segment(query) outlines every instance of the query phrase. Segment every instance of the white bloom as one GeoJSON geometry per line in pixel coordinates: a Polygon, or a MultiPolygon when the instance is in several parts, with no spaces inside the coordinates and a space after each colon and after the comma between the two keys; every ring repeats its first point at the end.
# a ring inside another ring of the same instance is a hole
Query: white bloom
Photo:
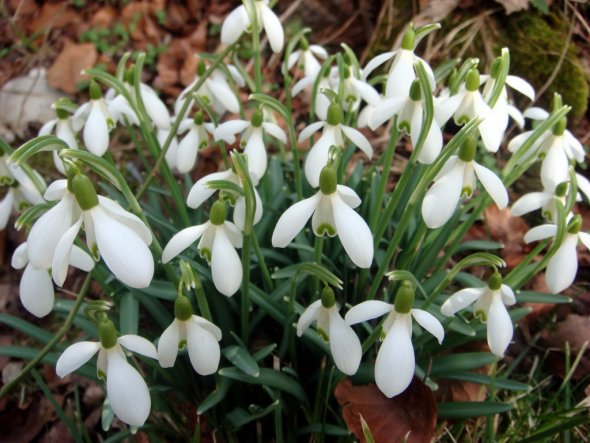
{"type": "Polygon", "coordinates": [[[170,157],[170,164],[181,173],[188,173],[195,167],[199,149],[206,147],[209,141],[209,134],[213,134],[214,128],[213,123],[207,123],[203,122],[202,113],[198,113],[194,119],[186,119],[181,122],[178,128],[178,134],[187,133],[174,148],[173,152],[167,151],[167,157],[170,157]]]}
{"type": "Polygon", "coordinates": [[[148,418],[151,407],[151,401],[148,387],[139,372],[127,362],[123,347],[129,350],[157,360],[157,352],[155,346],[144,338],[134,335],[125,335],[117,338],[114,346],[106,348],[99,342],[82,341],[68,347],[59,358],[56,365],[56,374],[62,378],[78,369],[98,352],[97,371],[100,378],[106,379],[107,391],[107,396],[114,413],[122,421],[132,426],[142,426],[148,418]]]}
{"type": "Polygon", "coordinates": [[[159,97],[155,90],[148,85],[141,82],[140,89],[141,98],[144,104],[145,109],[148,115],[154,124],[159,129],[170,129],[171,124],[169,111],[164,103],[159,97]]]}
{"type": "Polygon", "coordinates": [[[344,140],[345,137],[358,147],[371,159],[373,152],[370,142],[366,138],[360,131],[342,124],[342,109],[339,104],[334,104],[329,107],[327,120],[313,123],[304,128],[297,141],[301,142],[311,137],[314,133],[323,128],[322,134],[320,137],[310,149],[305,162],[305,176],[312,187],[319,186],[320,173],[327,164],[329,159],[329,154],[331,146],[345,147],[344,140]]]}
{"type": "Polygon", "coordinates": [[[467,155],[451,156],[440,172],[433,185],[427,192],[422,203],[422,213],[425,223],[429,228],[434,229],[443,225],[450,219],[456,208],[459,201],[462,196],[470,197],[476,188],[476,176],[500,210],[508,206],[508,194],[501,180],[491,170],[473,161],[476,146],[472,146],[473,155],[467,155]],[[467,159],[462,161],[461,157],[467,159]]]}
{"type": "MultiPolygon", "coordinates": [[[[578,267],[577,250],[577,246],[580,241],[586,248],[590,249],[590,234],[580,231],[581,223],[581,217],[575,216],[570,223],[566,234],[561,244],[555,253],[550,259],[546,271],[545,278],[547,286],[551,292],[558,293],[568,288],[574,282],[578,267]]],[[[531,229],[525,234],[524,240],[527,244],[536,241],[556,236],[557,232],[557,225],[553,224],[544,224],[531,229]]]]}
{"type": "MultiPolygon", "coordinates": [[[[65,142],[70,149],[78,149],[78,144],[76,140],[76,136],[72,125],[72,121],[71,117],[59,109],[57,112],[58,116],[56,119],[51,120],[41,127],[38,133],[39,136],[49,135],[54,132],[56,136],[65,142]]],[[[65,171],[63,161],[59,158],[58,151],[54,150],[52,153],[54,164],[60,173],[65,175],[65,171]]]]}
{"type": "Polygon", "coordinates": [[[487,324],[487,340],[491,351],[499,357],[503,356],[513,336],[513,324],[506,307],[515,304],[516,300],[513,292],[511,288],[505,284],[501,284],[498,289],[492,289],[488,286],[479,288],[466,288],[459,291],[450,296],[441,307],[441,311],[445,316],[450,316],[474,303],[473,308],[474,314],[487,324]]]}
{"type": "MultiPolygon", "coordinates": [[[[268,6],[268,0],[255,0],[254,3],[256,10],[258,27],[265,30],[271,47],[272,51],[276,53],[282,51],[284,42],[284,32],[280,20],[268,6]]],[[[241,5],[236,8],[227,16],[222,25],[221,32],[221,42],[226,45],[234,44],[245,31],[252,31],[252,24],[245,5],[241,5]]]]}
{"type": "Polygon", "coordinates": [[[172,237],[164,249],[161,262],[166,263],[201,238],[198,247],[201,256],[207,259],[211,266],[213,282],[218,291],[227,296],[232,296],[240,287],[242,280],[242,267],[240,258],[235,249],[242,247],[243,237],[239,229],[232,223],[225,220],[225,202],[217,201],[211,209],[210,214],[211,220],[203,224],[183,229],[172,237]]]}
{"type": "MultiPolygon", "coordinates": [[[[330,105],[330,99],[320,91],[325,90],[333,90],[334,89],[331,83],[332,74],[337,75],[337,68],[333,67],[319,80],[318,84],[317,93],[313,105],[313,109],[315,113],[320,119],[325,120],[327,116],[328,109],[330,105]]],[[[291,92],[291,96],[296,97],[301,91],[306,90],[311,93],[311,90],[317,79],[318,72],[316,75],[303,77],[293,85],[291,92]]]]}
{"type": "Polygon", "coordinates": [[[304,227],[311,216],[314,235],[321,236],[326,234],[331,237],[338,235],[347,254],[356,265],[362,268],[370,267],[373,257],[373,239],[370,229],[360,215],[352,209],[360,205],[361,201],[357,194],[351,189],[342,185],[336,185],[335,173],[332,167],[326,167],[322,172],[320,180],[320,190],[313,196],[296,203],[284,212],[279,219],[275,227],[272,238],[273,247],[286,247],[304,227]]]}
{"type": "Polygon", "coordinates": [[[431,314],[426,311],[418,309],[410,309],[405,313],[396,312],[395,306],[382,301],[370,300],[353,307],[346,314],[345,321],[350,325],[369,320],[388,314],[387,318],[383,324],[382,336],[383,342],[379,350],[375,364],[375,381],[380,390],[389,398],[400,394],[410,385],[415,369],[415,355],[411,338],[412,332],[412,317],[441,343],[444,337],[444,329],[438,320],[431,314]]]}
{"type": "MultiPolygon", "coordinates": [[[[174,319],[172,323],[161,335],[158,345],[158,359],[162,367],[167,368],[173,366],[179,350],[186,346],[192,366],[199,375],[210,375],[217,371],[220,359],[220,348],[218,343],[222,337],[221,330],[211,322],[197,315],[190,315],[186,320],[174,319]]],[[[177,304],[187,304],[190,310],[190,301],[184,297],[177,300],[177,304]]]]}
{"type": "Polygon", "coordinates": [[[300,317],[297,326],[297,335],[301,336],[306,329],[310,326],[313,321],[317,321],[317,330],[320,335],[329,341],[331,354],[338,369],[346,375],[352,375],[356,373],[360,364],[362,353],[362,349],[360,341],[350,326],[341,317],[332,295],[332,303],[334,303],[331,307],[325,307],[321,300],[317,300],[307,307],[300,317]]]}
{"type": "MultiPolygon", "coordinates": [[[[166,152],[165,156],[165,160],[168,166],[172,170],[177,170],[176,165],[177,167],[178,143],[178,139],[175,133],[172,138],[169,146],[166,152]]],[[[166,129],[158,128],[156,135],[160,148],[163,148],[169,135],[170,135],[171,129],[166,129]]]]}
{"type": "Polygon", "coordinates": [[[319,59],[323,61],[329,56],[327,52],[321,45],[308,45],[307,42],[302,45],[302,49],[299,49],[292,52],[287,62],[287,69],[290,70],[295,66],[297,66],[304,69],[304,77],[316,77],[321,68],[321,63],[317,60],[319,59]]]}

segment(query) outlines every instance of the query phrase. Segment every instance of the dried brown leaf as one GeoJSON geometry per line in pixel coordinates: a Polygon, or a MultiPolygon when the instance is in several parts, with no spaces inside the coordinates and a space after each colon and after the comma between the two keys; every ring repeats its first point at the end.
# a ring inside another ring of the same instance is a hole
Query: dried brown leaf
{"type": "Polygon", "coordinates": [[[590,317],[573,314],[569,314],[564,320],[557,323],[554,331],[546,330],[542,331],[541,335],[547,345],[554,348],[564,349],[567,341],[572,351],[577,352],[583,347],[586,342],[590,343],[590,317]]]}
{"type": "Polygon", "coordinates": [[[437,417],[437,405],[433,392],[421,381],[415,377],[409,387],[401,394],[392,398],[388,398],[373,384],[362,386],[354,386],[348,378],[337,384],[334,395],[342,408],[343,417],[349,428],[361,442],[365,442],[360,420],[360,414],[365,419],[376,442],[383,443],[400,443],[408,434],[407,443],[428,443],[433,439],[437,417]]]}
{"type": "Polygon", "coordinates": [[[529,8],[529,0],[496,0],[496,2],[501,4],[504,8],[507,15],[518,11],[525,10],[529,8]]]}
{"type": "Polygon", "coordinates": [[[88,77],[81,75],[82,70],[92,67],[95,63],[97,59],[97,51],[92,43],[86,43],[78,44],[67,40],[64,47],[47,72],[47,80],[50,86],[68,93],[75,93],[77,84],[88,77]]]}
{"type": "Polygon", "coordinates": [[[501,251],[501,255],[510,267],[519,263],[525,253],[524,235],[528,230],[528,226],[522,217],[514,217],[508,208],[501,210],[493,204],[485,208],[484,215],[491,235],[493,239],[503,244],[504,248],[501,251]]]}

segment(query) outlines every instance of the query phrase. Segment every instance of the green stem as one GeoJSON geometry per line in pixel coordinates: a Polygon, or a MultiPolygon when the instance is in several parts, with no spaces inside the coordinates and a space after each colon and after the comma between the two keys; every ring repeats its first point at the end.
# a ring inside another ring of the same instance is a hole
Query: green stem
{"type": "Polygon", "coordinates": [[[2,398],[6,395],[19,383],[24,379],[27,375],[61,340],[69,330],[78,311],[89,288],[92,280],[92,275],[90,272],[86,277],[80,290],[76,297],[75,302],[70,312],[62,325],[54,336],[46,345],[23,369],[18,376],[2,387],[0,391],[0,398],[2,398]]]}
{"type": "Polygon", "coordinates": [[[256,236],[254,235],[252,238],[252,243],[254,247],[255,253],[262,272],[266,289],[271,293],[274,288],[274,286],[272,278],[264,257],[262,253],[256,236]]]}
{"type": "Polygon", "coordinates": [[[194,290],[199,308],[202,317],[212,322],[212,317],[211,313],[205,293],[203,288],[202,283],[196,271],[194,274],[196,281],[195,289],[194,290]]]}
{"type": "MultiPolygon", "coordinates": [[[[323,243],[324,237],[315,237],[314,251],[315,263],[319,266],[321,266],[323,250],[323,243]]],[[[314,277],[312,281],[312,291],[311,289],[312,300],[317,299],[319,288],[319,278],[314,277]]]]}
{"type": "Polygon", "coordinates": [[[249,11],[250,20],[252,27],[252,46],[254,57],[254,65],[255,87],[255,93],[262,93],[262,79],[261,62],[260,39],[260,30],[258,20],[258,16],[256,8],[255,1],[251,0],[247,3],[250,5],[249,11]]]}

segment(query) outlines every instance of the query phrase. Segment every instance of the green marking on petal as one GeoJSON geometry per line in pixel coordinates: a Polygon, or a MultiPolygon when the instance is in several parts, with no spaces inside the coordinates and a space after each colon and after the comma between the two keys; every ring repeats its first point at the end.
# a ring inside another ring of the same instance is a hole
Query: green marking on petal
{"type": "Polygon", "coordinates": [[[324,340],[324,341],[328,342],[329,341],[329,337],[327,333],[320,328],[318,328],[317,331],[318,335],[320,335],[324,340]]]}
{"type": "Polygon", "coordinates": [[[474,314],[476,318],[478,318],[482,323],[486,323],[487,321],[487,316],[484,310],[476,310],[474,314]]]}
{"type": "Polygon", "coordinates": [[[199,251],[201,257],[203,258],[205,258],[209,265],[211,261],[211,250],[207,248],[201,248],[199,251]]]}
{"type": "Polygon", "coordinates": [[[334,237],[337,233],[335,228],[327,223],[324,223],[319,226],[318,226],[317,230],[316,235],[321,237],[327,234],[330,237],[334,237]]]}

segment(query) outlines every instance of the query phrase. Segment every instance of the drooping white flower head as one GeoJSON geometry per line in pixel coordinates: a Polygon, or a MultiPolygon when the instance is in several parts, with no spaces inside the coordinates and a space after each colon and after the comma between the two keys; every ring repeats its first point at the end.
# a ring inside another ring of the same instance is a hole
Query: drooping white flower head
{"type": "MultiPolygon", "coordinates": [[[[53,308],[54,300],[54,290],[49,269],[36,269],[29,261],[27,250],[27,242],[23,243],[14,251],[11,264],[14,269],[25,269],[20,281],[19,294],[20,300],[27,311],[38,317],[43,317],[50,313],[53,308]]],[[[90,272],[94,266],[94,262],[91,256],[78,247],[74,245],[70,258],[69,264],[77,268],[86,272],[90,272]]]]}
{"type": "MultiPolygon", "coordinates": [[[[70,149],[78,149],[78,145],[72,123],[72,117],[65,111],[56,107],[56,114],[57,118],[49,121],[42,126],[38,133],[39,136],[49,135],[53,133],[67,144],[70,149]]],[[[65,175],[65,171],[63,161],[59,158],[58,151],[54,150],[52,153],[54,164],[56,168],[61,174],[65,175]]]]}
{"type": "Polygon", "coordinates": [[[442,226],[450,219],[456,208],[459,201],[462,196],[470,197],[476,189],[476,176],[500,210],[508,206],[508,194],[500,178],[487,168],[475,162],[476,143],[475,139],[469,139],[461,148],[458,156],[451,156],[440,172],[433,185],[427,192],[422,203],[422,213],[425,223],[429,228],[434,229],[442,226]]]}
{"type": "Polygon", "coordinates": [[[284,212],[279,219],[275,227],[272,238],[273,247],[286,247],[304,227],[308,220],[312,216],[312,228],[316,236],[327,235],[331,237],[338,235],[346,252],[354,264],[362,268],[370,267],[373,257],[373,240],[371,232],[366,223],[358,213],[352,210],[361,204],[361,200],[353,190],[345,186],[337,184],[335,171],[331,166],[327,166],[322,171],[319,181],[320,190],[313,196],[296,203],[284,212]]]}
{"type": "Polygon", "coordinates": [[[186,346],[192,366],[199,375],[210,375],[217,371],[220,359],[220,347],[218,343],[222,337],[222,332],[217,326],[202,317],[192,314],[192,307],[187,297],[179,297],[175,303],[175,318],[170,326],[162,333],[158,345],[158,359],[161,366],[165,368],[173,366],[179,350],[186,346]]]}
{"type": "Polygon", "coordinates": [[[300,41],[301,45],[301,49],[298,49],[292,52],[287,61],[286,67],[289,71],[296,66],[304,70],[304,77],[311,77],[315,78],[321,69],[321,64],[318,59],[322,61],[328,58],[328,52],[320,45],[310,45],[305,37],[302,37],[300,41]]]}
{"type": "Polygon", "coordinates": [[[345,321],[350,325],[369,320],[388,314],[383,324],[381,337],[383,341],[378,353],[375,365],[375,381],[380,390],[389,398],[401,394],[411,383],[415,369],[415,355],[411,338],[412,334],[412,317],[421,326],[435,337],[441,344],[444,337],[444,329],[440,322],[431,314],[424,310],[412,308],[414,297],[414,290],[408,282],[404,282],[396,297],[395,306],[382,301],[371,300],[360,303],[349,310],[345,317],[345,321]]]}
{"type": "MultiPolygon", "coordinates": [[[[256,11],[256,20],[260,30],[264,29],[273,52],[277,53],[282,51],[284,43],[284,32],[280,20],[272,10],[268,7],[268,0],[255,0],[254,4],[256,11]]],[[[252,23],[245,5],[241,5],[236,8],[227,16],[222,25],[221,32],[221,42],[226,45],[234,44],[245,31],[252,31],[252,23]]]]}
{"type": "Polygon", "coordinates": [[[211,266],[213,282],[218,291],[227,296],[232,296],[240,287],[242,280],[242,267],[240,258],[235,249],[242,247],[243,237],[239,229],[232,223],[225,220],[226,214],[226,204],[222,201],[218,201],[213,204],[210,213],[210,220],[203,224],[183,229],[172,237],[164,249],[161,262],[166,263],[179,254],[193,243],[200,239],[198,247],[201,256],[207,259],[211,266]]]}
{"type": "Polygon", "coordinates": [[[151,408],[151,400],[148,388],[144,380],[137,370],[128,363],[123,348],[150,358],[157,359],[157,352],[155,346],[146,339],[136,335],[124,335],[118,338],[113,323],[107,320],[99,325],[100,342],[85,341],[76,343],[68,347],[59,358],[56,365],[56,374],[62,378],[78,369],[98,352],[97,373],[100,378],[106,381],[107,389],[107,396],[114,413],[118,418],[129,425],[138,427],[143,425],[148,418],[151,408]]]}
{"type": "Polygon", "coordinates": [[[242,132],[241,139],[241,144],[244,145],[244,152],[248,157],[248,167],[260,180],[265,174],[268,162],[266,148],[264,144],[264,135],[268,134],[286,145],[287,139],[285,132],[276,124],[263,120],[263,110],[259,109],[253,113],[251,121],[241,120],[233,120],[222,123],[214,130],[214,136],[216,140],[228,140],[233,138],[236,133],[242,132]]]}
{"type": "MultiPolygon", "coordinates": [[[[334,77],[338,75],[338,67],[332,67],[319,79],[316,97],[313,106],[313,110],[318,117],[323,120],[327,119],[327,114],[330,103],[330,99],[323,93],[321,91],[327,90],[337,93],[337,86],[335,92],[332,84],[334,77]]],[[[291,96],[295,97],[304,90],[311,94],[312,88],[315,83],[320,72],[315,75],[303,77],[294,84],[291,90],[291,96]]]]}
{"type": "MultiPolygon", "coordinates": [[[[221,180],[227,181],[236,185],[242,188],[242,182],[240,178],[232,168],[225,171],[212,173],[200,179],[194,184],[189,193],[187,199],[187,206],[194,209],[198,208],[207,200],[214,195],[217,189],[208,186],[209,182],[221,180]]],[[[245,224],[246,202],[243,194],[236,195],[227,190],[224,194],[224,199],[228,200],[234,206],[233,217],[234,224],[242,231],[245,224]]],[[[260,221],[263,213],[263,203],[256,188],[254,188],[254,194],[256,205],[253,222],[254,225],[260,221]]],[[[250,170],[249,173],[254,187],[258,185],[259,180],[255,173],[250,170]]]]}
{"type": "Polygon", "coordinates": [[[313,321],[317,321],[317,330],[320,335],[330,343],[330,350],[335,363],[339,370],[347,375],[352,375],[356,373],[360,364],[362,353],[362,349],[360,341],[350,326],[342,318],[339,313],[335,301],[334,293],[331,288],[327,287],[323,289],[321,299],[314,302],[306,308],[300,317],[297,326],[297,335],[302,336],[303,332],[310,326],[313,321]]]}
{"type": "Polygon", "coordinates": [[[474,313],[481,321],[487,323],[487,339],[491,352],[502,358],[513,336],[513,324],[506,307],[515,304],[516,300],[512,289],[503,283],[500,274],[496,272],[491,277],[487,287],[466,288],[456,292],[448,298],[441,307],[441,312],[447,316],[451,316],[472,304],[474,313]]]}
{"type": "Polygon", "coordinates": [[[178,128],[177,134],[187,133],[178,144],[167,151],[166,156],[169,166],[181,173],[188,173],[195,167],[199,149],[206,147],[209,141],[209,134],[213,134],[214,128],[213,123],[203,121],[203,113],[198,111],[192,119],[184,119],[180,124],[178,128]]]}
{"type": "Polygon", "coordinates": [[[331,104],[328,113],[327,120],[313,123],[304,128],[297,141],[301,142],[311,137],[314,133],[323,128],[322,134],[312,147],[311,147],[306,159],[304,169],[306,178],[312,187],[319,187],[320,174],[323,168],[328,164],[330,149],[333,146],[344,147],[344,139],[345,137],[358,147],[371,159],[373,152],[371,145],[364,135],[360,131],[342,124],[343,116],[343,112],[342,107],[338,104],[331,104]]]}
{"type": "MultiPolygon", "coordinates": [[[[550,291],[558,293],[568,288],[574,282],[578,267],[577,250],[577,246],[580,241],[586,248],[590,249],[590,234],[581,231],[582,221],[580,215],[573,216],[569,215],[570,220],[565,237],[555,253],[550,259],[548,263],[545,275],[546,284],[550,291]]],[[[556,236],[558,228],[556,224],[544,224],[531,229],[525,234],[524,239],[527,244],[536,241],[545,239],[556,236]]]]}
{"type": "Polygon", "coordinates": [[[28,206],[43,203],[44,199],[39,191],[38,186],[44,188],[46,183],[36,171],[32,171],[38,187],[22,168],[8,161],[8,156],[0,155],[0,186],[7,186],[8,188],[6,193],[0,202],[0,230],[5,229],[8,223],[9,218],[13,211],[20,212],[27,208],[28,206]]]}
{"type": "MultiPolygon", "coordinates": [[[[240,113],[240,104],[238,98],[232,89],[224,72],[220,69],[215,69],[199,89],[191,93],[191,91],[204,75],[207,69],[205,62],[201,60],[197,65],[197,71],[195,79],[181,92],[176,101],[174,107],[174,112],[177,116],[187,100],[189,101],[189,112],[194,101],[194,96],[197,96],[207,104],[211,106],[216,113],[220,116],[227,111],[234,113],[240,113]]],[[[236,68],[232,65],[226,65],[228,70],[234,83],[239,87],[245,87],[245,81],[236,68]]]]}

